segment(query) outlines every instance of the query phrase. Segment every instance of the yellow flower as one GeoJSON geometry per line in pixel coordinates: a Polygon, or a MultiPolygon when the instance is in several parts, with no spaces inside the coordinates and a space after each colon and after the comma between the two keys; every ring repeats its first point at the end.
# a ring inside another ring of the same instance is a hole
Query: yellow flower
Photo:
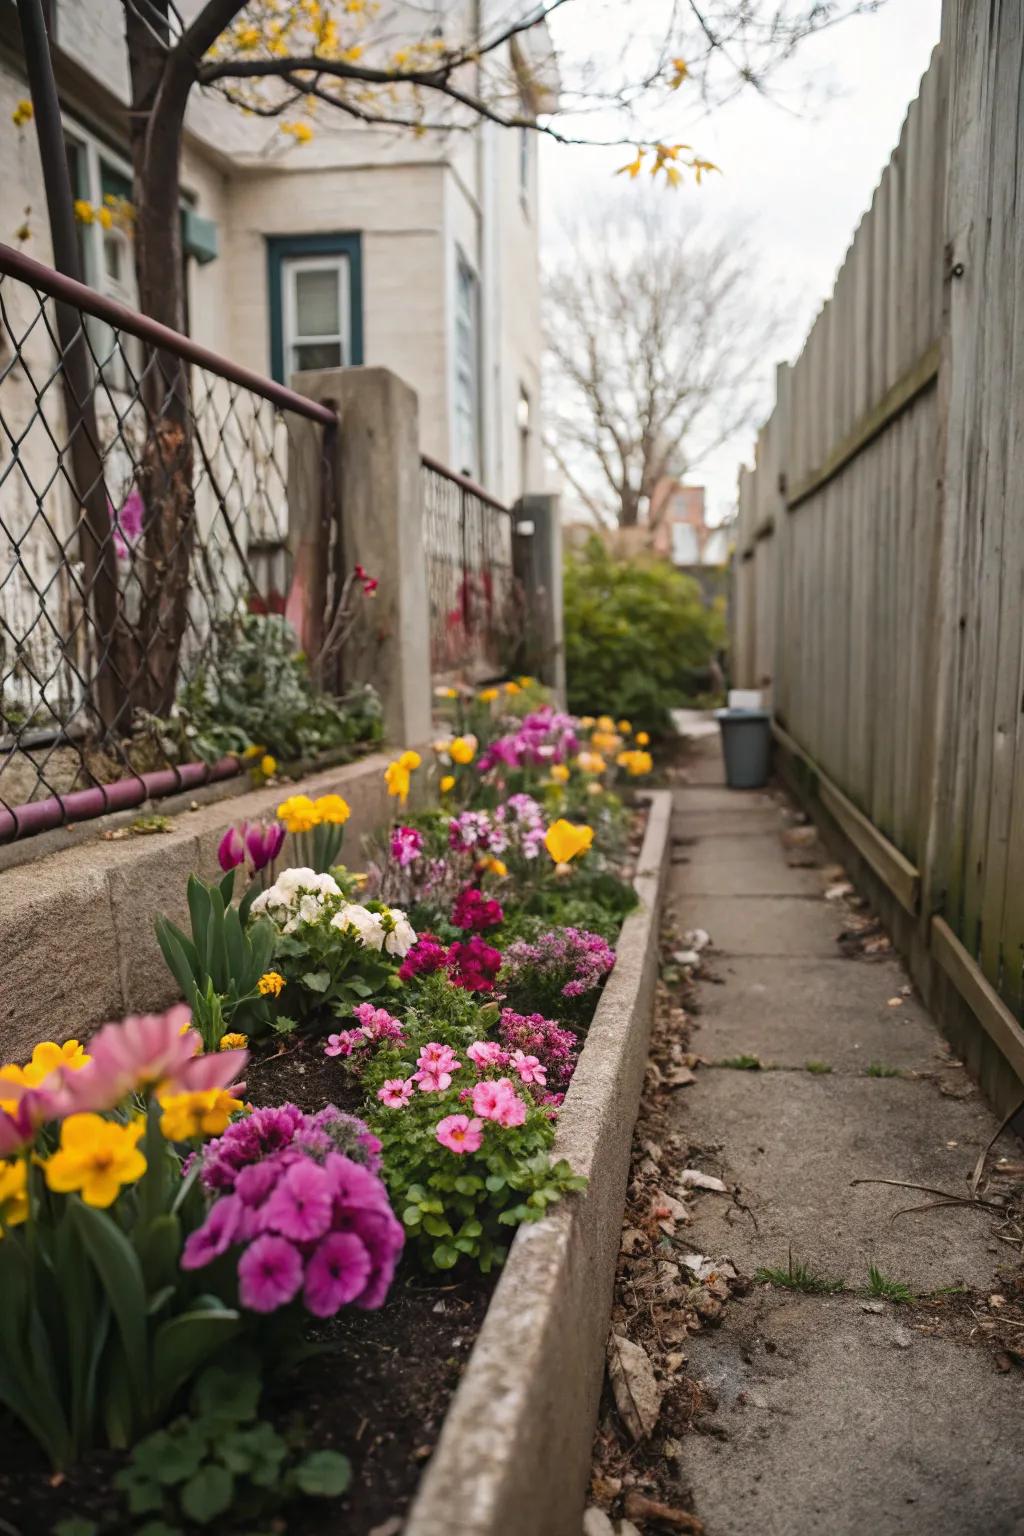
{"type": "Polygon", "coordinates": [[[294,834],[302,833],[310,830],[319,823],[319,817],[313,801],[306,794],[292,795],[277,807],[277,815],[285,824],[287,830],[294,834]]]}
{"type": "Polygon", "coordinates": [[[244,1033],[236,1032],[230,1032],[222,1035],[217,1047],[221,1051],[246,1048],[248,1044],[248,1037],[244,1033]]]}
{"type": "Polygon", "coordinates": [[[585,729],[589,729],[595,725],[595,719],[591,716],[584,716],[580,718],[580,725],[585,729]]]}
{"type": "Polygon", "coordinates": [[[408,771],[414,771],[420,767],[422,760],[420,754],[414,750],[408,749],[401,754],[398,761],[402,767],[408,771]]]}
{"type": "Polygon", "coordinates": [[[635,740],[638,746],[643,747],[648,746],[650,739],[649,734],[645,731],[640,731],[636,733],[635,740]]]}
{"type": "Polygon", "coordinates": [[[265,754],[260,761],[260,772],[267,778],[271,777],[277,770],[277,760],[272,754],[265,754]]]}
{"type": "Polygon", "coordinates": [[[242,754],[242,761],[250,761],[265,754],[266,749],[262,744],[250,744],[242,754]]]}
{"type": "Polygon", "coordinates": [[[673,91],[679,88],[689,74],[688,66],[684,58],[676,57],[671,60],[672,75],[668,83],[669,89],[673,91]]]}
{"type": "Polygon", "coordinates": [[[317,798],[313,805],[320,822],[335,825],[343,825],[349,818],[351,814],[351,808],[344,798],[337,794],[328,794],[317,798]]]}
{"type": "Polygon", "coordinates": [[[455,786],[456,781],[454,776],[449,774],[442,777],[439,782],[439,789],[442,794],[448,794],[455,786]]]}
{"type": "Polygon", "coordinates": [[[109,231],[113,226],[113,213],[109,206],[102,206],[97,209],[96,215],[97,220],[102,228],[109,231]]]}
{"type": "Polygon", "coordinates": [[[84,224],[92,224],[95,217],[95,211],[90,203],[82,198],[74,201],[73,209],[75,217],[78,221],[84,224]]]}
{"type": "Polygon", "coordinates": [[[620,719],[617,723],[617,728],[619,732],[626,736],[632,733],[631,721],[624,719],[620,719]]]}
{"type": "Polygon", "coordinates": [[[57,1193],[79,1192],[86,1205],[106,1209],[115,1201],[122,1187],[138,1180],[146,1170],[146,1159],[136,1146],[145,1128],[142,1120],[123,1125],[90,1112],[73,1115],[62,1121],[60,1147],[43,1164],[43,1172],[48,1188],[57,1193]]]}
{"type": "Polygon", "coordinates": [[[435,696],[439,698],[453,699],[458,696],[457,691],[454,687],[446,686],[441,686],[434,689],[435,696]]]}
{"type": "Polygon", "coordinates": [[[233,1113],[243,1108],[242,1101],[233,1097],[224,1088],[160,1095],[159,1100],[163,1112],[160,1123],[161,1132],[168,1140],[182,1141],[223,1134],[233,1113]]]}
{"type": "Polygon", "coordinates": [[[475,755],[476,747],[476,740],[472,737],[460,737],[453,738],[448,747],[448,753],[455,763],[461,765],[469,764],[475,755]]]}
{"type": "Polygon", "coordinates": [[[622,744],[622,737],[614,730],[597,729],[591,734],[591,744],[598,752],[611,754],[616,751],[622,744]]]}
{"type": "Polygon", "coordinates": [[[509,681],[504,686],[505,693],[509,695],[516,695],[522,691],[521,685],[514,681],[509,681]]]}
{"type": "Polygon", "coordinates": [[[620,753],[617,759],[619,765],[626,768],[630,776],[639,776],[651,772],[653,765],[651,756],[648,752],[640,750],[634,750],[620,753]]]}
{"type": "Polygon", "coordinates": [[[23,1158],[0,1161],[0,1238],[5,1228],[15,1226],[25,1221],[29,1210],[27,1190],[27,1167],[23,1158]]]}
{"type": "Polygon", "coordinates": [[[607,732],[612,732],[616,729],[615,722],[610,715],[605,714],[598,718],[596,723],[599,730],[607,732]]]}
{"type": "Polygon", "coordinates": [[[405,804],[408,798],[411,783],[409,771],[403,767],[400,760],[396,760],[386,767],[384,775],[389,795],[399,798],[401,805],[405,804]]]}
{"type": "Polygon", "coordinates": [[[32,102],[28,99],[21,99],[17,103],[12,116],[12,121],[16,127],[20,128],[26,123],[32,120],[34,113],[32,102]]]}
{"type": "Polygon", "coordinates": [[[481,868],[499,878],[507,877],[508,869],[505,863],[493,855],[489,855],[481,861],[481,868]]]}
{"type": "Polygon", "coordinates": [[[554,763],[550,769],[551,778],[558,783],[564,783],[568,781],[570,777],[570,770],[567,765],[559,763],[554,763]]]}
{"type": "Polygon", "coordinates": [[[493,687],[482,690],[478,696],[481,702],[491,703],[499,697],[499,690],[493,687]]]}
{"type": "Polygon", "coordinates": [[[297,144],[307,144],[313,137],[313,129],[309,124],[301,121],[282,122],[281,131],[293,137],[297,144]]]}
{"type": "Polygon", "coordinates": [[[536,685],[536,679],[530,676],[520,676],[517,680],[520,686],[525,689],[536,685]]]}
{"type": "Polygon", "coordinates": [[[91,1059],[77,1040],[72,1039],[59,1046],[53,1042],[41,1042],[34,1047],[31,1060],[24,1068],[24,1080],[31,1085],[36,1085],[58,1068],[63,1067],[76,1071],[85,1066],[91,1059]]]}
{"type": "Polygon", "coordinates": [[[257,983],[257,989],[261,996],[278,996],[285,986],[285,980],[281,974],[272,970],[262,974],[257,983]]]}
{"type": "Polygon", "coordinates": [[[587,786],[587,792],[592,796],[601,796],[604,792],[604,788],[598,781],[592,780],[587,786]]]}
{"type": "Polygon", "coordinates": [[[606,764],[604,759],[599,753],[583,751],[577,755],[577,765],[583,772],[593,774],[600,774],[606,771],[606,764]]]}
{"type": "Polygon", "coordinates": [[[593,828],[588,825],[576,825],[564,819],[558,819],[547,830],[544,841],[546,849],[556,865],[568,864],[572,859],[588,850],[592,846],[594,835],[593,828]]]}

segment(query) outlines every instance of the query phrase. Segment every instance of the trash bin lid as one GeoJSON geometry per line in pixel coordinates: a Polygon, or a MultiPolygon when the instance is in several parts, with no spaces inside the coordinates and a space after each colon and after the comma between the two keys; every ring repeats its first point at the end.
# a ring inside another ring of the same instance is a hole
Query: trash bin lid
{"type": "Polygon", "coordinates": [[[719,721],[771,721],[771,712],[764,709],[749,709],[730,707],[717,709],[714,713],[715,719],[719,721]]]}

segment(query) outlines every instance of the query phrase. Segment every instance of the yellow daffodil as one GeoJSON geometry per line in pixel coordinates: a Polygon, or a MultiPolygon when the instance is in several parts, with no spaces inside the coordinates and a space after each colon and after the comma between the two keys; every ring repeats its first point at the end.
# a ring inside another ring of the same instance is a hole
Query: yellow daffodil
{"type": "Polygon", "coordinates": [[[632,734],[632,726],[630,721],[625,719],[620,719],[617,723],[617,730],[625,736],[632,734]]]}
{"type": "Polygon", "coordinates": [[[593,828],[588,825],[576,825],[564,819],[558,819],[548,827],[544,841],[546,849],[556,865],[568,865],[572,859],[585,852],[592,846],[594,835],[593,828]]]}
{"type": "Polygon", "coordinates": [[[348,820],[351,814],[351,809],[347,801],[341,796],[337,794],[329,794],[318,797],[313,804],[319,823],[342,825],[348,820]]]}
{"type": "Polygon", "coordinates": [[[414,750],[408,749],[401,754],[399,759],[399,763],[405,770],[410,772],[418,769],[421,765],[422,760],[420,754],[414,750]]]}
{"type": "Polygon", "coordinates": [[[626,768],[630,776],[640,776],[651,772],[653,765],[651,756],[648,752],[641,750],[633,750],[620,753],[617,759],[619,765],[626,768]]]}
{"type": "Polygon", "coordinates": [[[27,1187],[27,1167],[23,1158],[0,1161],[0,1238],[6,1228],[18,1225],[26,1220],[29,1210],[27,1187]]]}
{"type": "Polygon", "coordinates": [[[257,990],[261,996],[278,996],[286,984],[283,976],[277,972],[272,970],[264,973],[257,982],[257,990]]]}
{"type": "Polygon", "coordinates": [[[439,789],[442,794],[448,794],[455,786],[456,781],[453,775],[443,775],[439,782],[439,789]]]}
{"type": "Polygon", "coordinates": [[[472,737],[460,737],[453,738],[448,747],[448,753],[454,762],[459,765],[467,765],[472,761],[476,751],[476,739],[472,737]]]}
{"type": "Polygon", "coordinates": [[[284,823],[289,833],[298,834],[309,831],[319,824],[319,816],[313,801],[305,794],[292,795],[277,807],[277,815],[284,823]]]}
{"type": "Polygon", "coordinates": [[[578,755],[576,761],[581,771],[590,774],[603,774],[606,769],[606,761],[598,752],[581,751],[578,755]]]}
{"type": "Polygon", "coordinates": [[[260,761],[259,767],[263,776],[269,778],[277,771],[277,760],[272,754],[264,754],[260,761]]]}
{"type": "Polygon", "coordinates": [[[557,783],[564,783],[568,781],[570,777],[570,770],[567,765],[560,763],[554,763],[550,770],[550,777],[557,783]]]}
{"type": "Polygon", "coordinates": [[[505,878],[508,874],[508,869],[505,863],[494,855],[490,855],[483,859],[481,865],[482,869],[494,875],[499,878],[505,878]]]}
{"type": "Polygon", "coordinates": [[[160,1126],[162,1134],[170,1141],[183,1141],[222,1134],[229,1123],[232,1114],[243,1108],[243,1103],[224,1089],[211,1089],[158,1096],[162,1112],[160,1126]]]}
{"type": "Polygon", "coordinates": [[[490,703],[498,699],[499,695],[499,689],[491,687],[481,691],[478,696],[481,702],[490,703]]]}
{"type": "Polygon", "coordinates": [[[504,686],[504,690],[507,695],[514,696],[518,694],[522,691],[521,685],[514,681],[509,681],[504,686]]]}
{"type": "Polygon", "coordinates": [[[247,1048],[248,1042],[248,1036],[239,1032],[228,1032],[221,1037],[217,1048],[222,1051],[247,1048]]]}
{"type": "Polygon", "coordinates": [[[72,1115],[62,1122],[59,1148],[43,1164],[43,1172],[48,1188],[56,1193],[78,1192],[86,1205],[106,1209],[115,1201],[122,1187],[138,1180],[146,1170],[146,1159],[136,1146],[145,1128],[142,1120],[123,1125],[91,1112],[72,1115]]]}
{"type": "Polygon", "coordinates": [[[640,731],[636,733],[635,740],[638,746],[645,747],[649,745],[650,739],[649,734],[645,731],[640,731]]]}

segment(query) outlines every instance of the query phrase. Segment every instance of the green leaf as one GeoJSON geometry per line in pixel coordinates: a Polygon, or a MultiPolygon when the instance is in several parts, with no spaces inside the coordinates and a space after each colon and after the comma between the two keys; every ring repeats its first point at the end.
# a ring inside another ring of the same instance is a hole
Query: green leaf
{"type": "Polygon", "coordinates": [[[95,1521],[76,1516],[74,1516],[58,1522],[53,1528],[53,1536],[97,1536],[100,1528],[95,1521]]]}
{"type": "Polygon", "coordinates": [[[208,934],[210,919],[210,891],[204,882],[192,873],[187,882],[187,902],[189,908],[192,936],[201,966],[205,961],[208,944],[208,934]]]}
{"type": "Polygon", "coordinates": [[[442,1217],[427,1214],[422,1221],[423,1228],[430,1236],[439,1237],[446,1237],[451,1235],[453,1230],[449,1222],[442,1217]]]}
{"type": "Polygon", "coordinates": [[[132,1467],[126,1467],[114,1475],[113,1486],[125,1495],[131,1514],[146,1514],[162,1509],[164,1501],[164,1490],[154,1479],[139,1473],[132,1467]]]}
{"type": "Polygon", "coordinates": [[[340,1496],[349,1485],[351,1477],[351,1465],[341,1453],[328,1450],[322,1450],[313,1453],[296,1467],[294,1475],[297,1486],[305,1495],[332,1498],[340,1496]]]}
{"type": "Polygon", "coordinates": [[[437,1268],[444,1270],[451,1269],[457,1263],[459,1255],[458,1250],[451,1244],[442,1243],[435,1246],[432,1253],[432,1259],[437,1268]]]}
{"type": "Polygon", "coordinates": [[[297,1020],[283,1015],[278,1015],[272,1022],[272,1029],[277,1033],[281,1035],[287,1035],[295,1031],[298,1027],[297,1020]]]}
{"type": "Polygon", "coordinates": [[[148,1378],[147,1299],[139,1259],[131,1243],[108,1213],[85,1205],[78,1197],[69,1201],[67,1219],[73,1222],[104,1289],[119,1332],[136,1408],[141,1409],[147,1398],[148,1378]]]}
{"type": "Polygon", "coordinates": [[[262,1389],[261,1380],[257,1370],[240,1372],[236,1369],[214,1365],[206,1368],[198,1378],[192,1391],[192,1405],[194,1413],[221,1421],[226,1420],[242,1424],[256,1417],[262,1389]]]}
{"type": "Polygon", "coordinates": [[[179,929],[162,915],[158,914],[155,920],[156,937],[166,964],[177,982],[182,993],[186,998],[190,995],[193,984],[198,980],[201,967],[195,947],[179,929]]]}
{"type": "Polygon", "coordinates": [[[166,1322],[156,1331],[153,1347],[153,1402],[156,1412],[165,1412],[170,1408],[176,1392],[208,1360],[241,1331],[242,1321],[238,1311],[217,1306],[192,1310],[166,1322]]]}
{"type": "Polygon", "coordinates": [[[309,990],[320,993],[326,992],[331,980],[330,974],[327,970],[305,972],[300,978],[300,983],[309,990]]]}
{"type": "Polygon", "coordinates": [[[223,1467],[213,1463],[202,1468],[182,1487],[180,1496],[182,1509],[191,1519],[202,1525],[207,1525],[230,1507],[234,1493],[234,1477],[223,1467]]]}
{"type": "Polygon", "coordinates": [[[169,1486],[182,1483],[192,1476],[202,1464],[207,1450],[206,1439],[196,1426],[186,1422],[183,1429],[161,1430],[141,1441],[134,1450],[131,1470],[140,1475],[141,1479],[169,1486]]]}
{"type": "Polygon", "coordinates": [[[404,1224],[409,1227],[418,1226],[422,1221],[423,1214],[418,1206],[410,1206],[405,1208],[402,1214],[402,1220],[404,1224]]]}
{"type": "Polygon", "coordinates": [[[148,1522],[136,1531],[136,1536],[184,1536],[180,1527],[170,1525],[165,1521],[161,1519],[148,1522]]]}

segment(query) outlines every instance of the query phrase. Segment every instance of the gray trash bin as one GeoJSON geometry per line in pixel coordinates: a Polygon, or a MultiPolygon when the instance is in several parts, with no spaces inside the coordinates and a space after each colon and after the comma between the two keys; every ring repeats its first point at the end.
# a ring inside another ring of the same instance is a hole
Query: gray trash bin
{"type": "Polygon", "coordinates": [[[720,726],[727,785],[731,788],[750,789],[762,787],[769,777],[771,738],[771,716],[769,711],[726,708],[714,712],[720,726]]]}

